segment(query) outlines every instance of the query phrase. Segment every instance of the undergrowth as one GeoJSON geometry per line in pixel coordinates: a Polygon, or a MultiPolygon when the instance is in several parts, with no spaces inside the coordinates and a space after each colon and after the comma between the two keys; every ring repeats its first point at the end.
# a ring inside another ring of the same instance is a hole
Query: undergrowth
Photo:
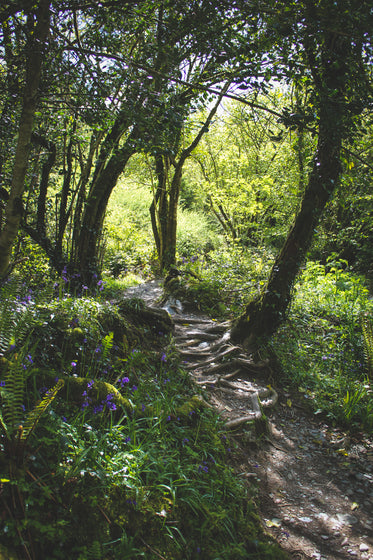
{"type": "MultiPolygon", "coordinates": [[[[36,303],[32,296],[21,304],[31,310],[33,319],[26,339],[14,337],[11,345],[3,343],[0,379],[2,407],[17,407],[7,418],[16,419],[11,432],[16,434],[35,409],[39,414],[21,457],[14,457],[6,444],[7,433],[3,431],[0,436],[1,510],[0,531],[2,544],[12,558],[85,559],[165,558],[170,560],[205,559],[279,559],[283,555],[262,531],[248,494],[228,465],[234,452],[215,413],[206,407],[179,361],[167,333],[157,332],[130,323],[115,305],[89,296],[74,298],[65,293],[52,300],[36,303]],[[18,390],[9,382],[9,373],[21,356],[22,390],[12,402],[8,396],[18,390]],[[53,393],[53,387],[62,379],[60,390],[53,393]]],[[[6,299],[10,315],[20,312],[18,300],[7,292],[6,299]]]]}
{"type": "Polygon", "coordinates": [[[362,329],[363,319],[369,326],[373,312],[373,304],[363,278],[350,272],[345,261],[334,262],[331,258],[327,265],[311,262],[306,266],[295,288],[294,298],[287,322],[279,330],[273,340],[273,346],[282,368],[283,380],[299,391],[310,404],[316,414],[322,414],[334,423],[352,430],[364,430],[371,432],[373,428],[373,393],[371,385],[371,372],[366,350],[366,338],[362,329]]]}

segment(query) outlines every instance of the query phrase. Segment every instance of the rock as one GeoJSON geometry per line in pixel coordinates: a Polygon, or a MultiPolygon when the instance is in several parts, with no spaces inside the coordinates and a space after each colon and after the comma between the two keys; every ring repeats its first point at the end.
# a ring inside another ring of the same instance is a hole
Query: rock
{"type": "Polygon", "coordinates": [[[360,552],[364,552],[369,551],[369,546],[364,543],[361,543],[359,547],[360,552]]]}

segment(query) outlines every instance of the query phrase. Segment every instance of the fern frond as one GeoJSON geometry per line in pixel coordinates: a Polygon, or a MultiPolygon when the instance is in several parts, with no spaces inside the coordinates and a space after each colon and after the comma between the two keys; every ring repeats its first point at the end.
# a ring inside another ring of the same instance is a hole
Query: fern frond
{"type": "Polygon", "coordinates": [[[0,304],[0,356],[3,356],[12,344],[22,345],[36,322],[32,308],[18,302],[17,299],[17,292],[20,284],[16,282],[14,287],[14,283],[10,283],[3,287],[0,292],[1,301],[0,304]]]}
{"type": "Polygon", "coordinates": [[[7,439],[10,439],[10,435],[7,424],[5,422],[2,415],[1,410],[0,413],[0,426],[3,431],[3,432],[7,439]]]}
{"type": "Polygon", "coordinates": [[[64,384],[64,380],[59,380],[55,386],[47,392],[43,398],[28,414],[25,421],[23,426],[23,430],[21,438],[22,441],[27,441],[27,440],[35,428],[42,415],[55,398],[57,394],[64,384]]]}
{"type": "Polygon", "coordinates": [[[368,374],[369,378],[373,376],[373,324],[370,316],[366,314],[362,316],[362,329],[364,345],[364,351],[367,364],[368,374]]]}
{"type": "Polygon", "coordinates": [[[114,342],[114,334],[115,333],[111,332],[103,338],[102,343],[103,348],[102,355],[102,359],[105,360],[113,346],[114,342]]]}
{"type": "Polygon", "coordinates": [[[4,420],[7,426],[8,431],[10,438],[22,422],[23,414],[23,402],[25,383],[25,371],[22,364],[22,360],[23,356],[18,355],[16,359],[9,364],[5,379],[5,391],[2,391],[3,403],[4,420]]]}
{"type": "Polygon", "coordinates": [[[2,301],[0,309],[0,356],[3,356],[12,343],[13,345],[15,341],[14,332],[16,324],[16,316],[14,308],[14,304],[9,299],[2,301]]]}

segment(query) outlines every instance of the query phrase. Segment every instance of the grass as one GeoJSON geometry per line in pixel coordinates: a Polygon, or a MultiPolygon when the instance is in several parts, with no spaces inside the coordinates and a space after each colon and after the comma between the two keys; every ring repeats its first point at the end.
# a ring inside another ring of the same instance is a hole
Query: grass
{"type": "MultiPolygon", "coordinates": [[[[279,559],[283,554],[263,533],[246,489],[237,480],[229,465],[232,449],[217,415],[207,408],[184,370],[167,334],[153,333],[154,344],[143,344],[140,331],[131,339],[131,327],[124,316],[122,324],[114,304],[107,306],[101,292],[100,301],[86,293],[84,297],[74,298],[67,294],[37,303],[28,290],[27,304],[33,313],[33,328],[26,341],[14,339],[14,344],[3,351],[0,376],[2,404],[7,400],[6,369],[20,355],[27,356],[25,374],[27,389],[23,396],[22,409],[17,411],[20,422],[58,378],[65,380],[65,386],[43,412],[22,457],[9,453],[2,433],[0,458],[2,515],[0,525],[3,545],[19,558],[78,559],[166,558],[170,560],[207,559],[279,559]],[[114,318],[126,331],[110,330],[114,318]]],[[[8,300],[16,304],[17,300],[7,293],[8,300]]],[[[149,342],[150,332],[143,336],[149,342]]]]}
{"type": "Polygon", "coordinates": [[[295,289],[295,295],[288,320],[279,330],[273,340],[273,347],[279,359],[283,372],[283,381],[300,392],[311,405],[315,413],[322,414],[332,422],[351,430],[364,430],[371,433],[373,426],[373,394],[367,361],[365,357],[362,318],[365,313],[372,317],[373,307],[364,279],[348,271],[347,265],[344,261],[325,265],[310,262],[303,272],[295,289]]]}

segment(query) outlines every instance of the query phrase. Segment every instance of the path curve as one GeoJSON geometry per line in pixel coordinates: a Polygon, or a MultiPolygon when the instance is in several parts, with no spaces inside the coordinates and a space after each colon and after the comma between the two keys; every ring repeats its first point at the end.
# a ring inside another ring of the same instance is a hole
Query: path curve
{"type": "Polygon", "coordinates": [[[282,391],[274,391],[268,382],[269,369],[267,364],[254,364],[241,348],[230,343],[228,323],[219,323],[195,311],[185,309],[181,302],[172,298],[164,300],[161,280],[154,280],[126,290],[126,297],[141,297],[147,305],[166,309],[174,320],[174,342],[182,357],[184,365],[197,384],[205,388],[208,401],[219,413],[237,447],[234,457],[234,469],[252,490],[252,480],[258,481],[255,499],[263,524],[293,560],[313,559],[318,560],[373,560],[373,440],[365,437],[352,439],[340,431],[331,429],[306,411],[294,397],[282,391]],[[263,408],[268,419],[269,433],[262,435],[262,442],[257,446],[258,433],[253,434],[253,421],[260,419],[263,408]]]}

